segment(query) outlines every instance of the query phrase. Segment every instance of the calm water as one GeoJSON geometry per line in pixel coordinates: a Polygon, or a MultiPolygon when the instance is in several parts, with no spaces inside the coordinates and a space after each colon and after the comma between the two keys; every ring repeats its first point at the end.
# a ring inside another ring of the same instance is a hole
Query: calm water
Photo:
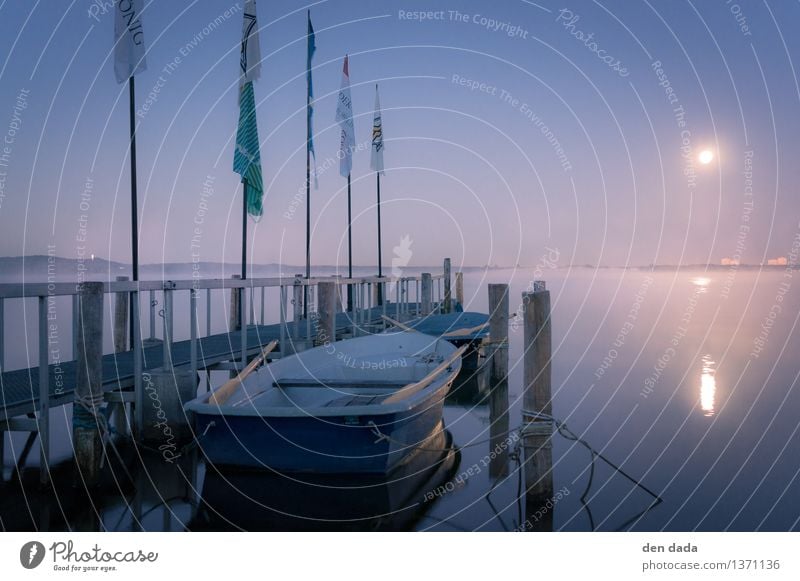
{"type": "MultiPolygon", "coordinates": [[[[536,528],[563,530],[797,530],[800,526],[800,480],[800,437],[798,431],[800,348],[795,330],[800,312],[800,273],[776,271],[662,271],[563,269],[536,275],[547,280],[553,306],[553,413],[595,448],[664,499],[650,511],[651,496],[598,460],[584,506],[580,499],[589,484],[591,459],[586,448],[557,435],[553,441],[554,489],[562,493],[536,528]]],[[[508,476],[498,477],[488,468],[490,411],[474,385],[466,385],[447,406],[444,421],[456,445],[476,444],[444,459],[432,470],[413,472],[392,483],[357,481],[289,481],[281,476],[219,474],[188,454],[177,467],[148,454],[134,455],[127,472],[116,465],[100,493],[87,500],[76,483],[70,464],[69,409],[54,410],[53,454],[66,462],[55,469],[56,494],[38,492],[27,480],[36,480],[33,468],[20,483],[6,484],[0,507],[0,520],[5,528],[147,529],[164,530],[239,528],[340,528],[446,530],[511,530],[520,525],[519,476],[513,457],[507,461],[508,476]],[[308,514],[323,515],[324,520],[310,520],[308,514]]],[[[36,360],[35,305],[29,301],[24,309],[6,302],[5,359],[8,370],[36,360]]],[[[532,283],[533,271],[496,270],[465,275],[466,310],[487,311],[486,283],[511,283],[511,311],[517,310],[521,293],[532,283]]],[[[510,325],[510,428],[520,424],[522,328],[510,325]]],[[[217,292],[212,299],[212,331],[223,331],[227,299],[217,292]]],[[[23,434],[13,434],[13,452],[6,437],[6,480],[12,458],[24,445],[23,434]]],[[[266,319],[276,321],[277,295],[268,294],[266,319]]],[[[186,316],[177,313],[176,339],[187,336],[186,316]]],[[[63,330],[64,358],[70,357],[70,330],[63,330]]],[[[173,270],[168,278],[189,278],[189,271],[173,270]]],[[[36,467],[38,456],[35,447],[27,466],[36,467]]],[[[68,322],[69,303],[59,306],[68,322]]],[[[205,313],[205,297],[200,297],[199,312],[205,313]]]]}

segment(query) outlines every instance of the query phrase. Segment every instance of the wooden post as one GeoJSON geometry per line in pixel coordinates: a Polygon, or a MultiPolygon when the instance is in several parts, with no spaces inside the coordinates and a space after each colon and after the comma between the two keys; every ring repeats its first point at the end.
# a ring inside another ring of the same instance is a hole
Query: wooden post
{"type": "Polygon", "coordinates": [[[39,375],[39,412],[37,425],[40,441],[40,484],[44,485],[49,482],[49,439],[50,426],[49,419],[50,405],[49,398],[50,394],[49,383],[49,352],[48,333],[49,329],[48,308],[49,296],[38,296],[39,363],[38,367],[39,375]]]}
{"type": "Polygon", "coordinates": [[[73,408],[73,440],[76,462],[83,481],[88,484],[94,484],[98,481],[102,452],[101,437],[97,415],[102,413],[100,407],[103,401],[102,374],[103,318],[103,284],[99,282],[86,282],[79,285],[78,350],[75,401],[73,408]]]}
{"type": "Polygon", "coordinates": [[[455,290],[456,302],[461,305],[463,309],[464,301],[463,276],[463,272],[455,272],[455,290]]]}
{"type": "Polygon", "coordinates": [[[315,345],[326,345],[335,341],[335,328],[337,291],[338,285],[336,282],[319,282],[317,289],[317,307],[318,317],[315,345]]]}
{"type": "MultiPolygon", "coordinates": [[[[523,440],[526,492],[527,496],[526,505],[535,506],[553,495],[552,461],[552,446],[551,442],[554,425],[552,418],[551,367],[551,349],[552,345],[551,330],[550,296],[548,290],[536,290],[531,293],[523,293],[524,319],[524,345],[523,422],[523,440]]],[[[541,284],[533,288],[544,289],[541,284]]]]}
{"type": "Polygon", "coordinates": [[[445,258],[443,267],[444,277],[444,295],[443,299],[444,307],[443,312],[448,313],[452,312],[453,310],[451,302],[452,299],[451,294],[451,258],[445,258]]]}
{"type": "Polygon", "coordinates": [[[489,324],[490,341],[488,350],[491,357],[490,381],[492,385],[506,379],[508,375],[508,325],[509,307],[508,284],[488,284],[489,315],[490,319],[489,324]]]}
{"type": "MultiPolygon", "coordinates": [[[[235,331],[241,329],[240,306],[242,295],[242,289],[236,288],[231,288],[230,307],[229,327],[229,331],[235,331]]],[[[240,280],[242,275],[236,274],[231,277],[234,279],[240,280]]]]}
{"type": "MultiPolygon", "coordinates": [[[[114,327],[114,348],[116,353],[127,351],[129,331],[128,319],[129,313],[129,296],[127,292],[117,292],[115,296],[114,327]]],[[[129,276],[117,276],[116,281],[125,281],[129,280],[129,276]]]]}
{"type": "Polygon", "coordinates": [[[421,278],[421,302],[420,307],[422,316],[426,316],[432,313],[432,279],[430,273],[422,273],[421,278]]]}
{"type": "MultiPolygon", "coordinates": [[[[129,293],[125,292],[115,292],[114,316],[113,339],[115,353],[124,352],[128,350],[128,340],[131,328],[128,319],[131,310],[129,306],[129,293]]],[[[115,402],[109,406],[113,409],[110,415],[114,430],[119,434],[127,434],[129,421],[127,416],[126,405],[124,402],[115,402]]],[[[120,282],[129,280],[128,276],[121,275],[116,277],[116,281],[120,282]]]]}
{"type": "Polygon", "coordinates": [[[509,436],[508,361],[508,327],[509,305],[509,284],[488,284],[489,324],[490,342],[485,346],[489,356],[488,369],[490,394],[489,398],[490,418],[490,448],[492,460],[489,467],[491,476],[496,478],[507,475],[508,464],[509,436]]]}
{"type": "MultiPolygon", "coordinates": [[[[339,313],[343,312],[345,310],[343,307],[343,298],[342,287],[341,283],[337,281],[336,286],[336,312],[339,313]]],[[[341,279],[341,275],[336,275],[336,279],[341,279]]]]}
{"type": "Polygon", "coordinates": [[[293,298],[292,300],[293,308],[294,338],[296,342],[300,337],[300,322],[302,318],[303,306],[303,287],[301,282],[303,275],[301,274],[295,274],[293,290],[293,298]]]}

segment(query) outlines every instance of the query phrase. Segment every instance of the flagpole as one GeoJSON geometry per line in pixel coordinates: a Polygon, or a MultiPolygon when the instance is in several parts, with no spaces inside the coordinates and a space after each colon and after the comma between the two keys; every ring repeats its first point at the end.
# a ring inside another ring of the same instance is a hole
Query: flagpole
{"type": "MultiPolygon", "coordinates": [[[[136,147],[135,133],[136,129],[135,102],[135,77],[132,73],[129,79],[129,112],[130,134],[130,163],[131,185],[131,232],[132,254],[132,281],[139,281],[138,237],[138,215],[137,192],[136,147]]],[[[129,329],[130,343],[130,348],[134,349],[134,308],[133,301],[129,301],[130,309],[129,318],[130,324],[129,329]]]]}
{"type": "MultiPolygon", "coordinates": [[[[311,223],[310,214],[310,135],[311,131],[309,113],[310,98],[307,95],[307,135],[306,168],[306,278],[310,279],[311,270],[310,263],[310,225],[311,223]]],[[[304,288],[303,313],[305,319],[308,315],[308,288],[307,284],[304,288]]]]}
{"type": "MultiPolygon", "coordinates": [[[[310,211],[310,158],[311,130],[310,106],[311,92],[310,79],[311,81],[311,59],[309,54],[307,60],[307,106],[306,111],[307,125],[306,170],[306,278],[310,280],[311,270],[310,237],[311,216],[310,211]]],[[[304,318],[308,318],[308,284],[304,288],[304,293],[303,310],[304,318]]],[[[310,9],[306,12],[310,30],[310,9]]]]}
{"type": "MultiPolygon", "coordinates": [[[[381,205],[380,182],[380,171],[376,172],[377,184],[377,215],[378,259],[378,277],[382,277],[382,247],[381,224],[381,205]]],[[[383,286],[379,282],[378,289],[378,305],[383,305],[383,291],[382,293],[383,286]]]]}
{"type": "MultiPolygon", "coordinates": [[[[348,244],[348,278],[352,279],[353,275],[352,264],[352,231],[351,227],[352,223],[351,204],[351,176],[348,172],[347,181],[347,191],[348,213],[347,222],[348,244]]],[[[348,283],[347,310],[348,312],[352,312],[353,308],[353,285],[348,283]]]]}
{"type": "Polygon", "coordinates": [[[247,214],[248,190],[248,182],[246,178],[242,178],[243,190],[242,222],[242,237],[241,260],[241,277],[244,281],[246,279],[247,267],[247,214]]]}

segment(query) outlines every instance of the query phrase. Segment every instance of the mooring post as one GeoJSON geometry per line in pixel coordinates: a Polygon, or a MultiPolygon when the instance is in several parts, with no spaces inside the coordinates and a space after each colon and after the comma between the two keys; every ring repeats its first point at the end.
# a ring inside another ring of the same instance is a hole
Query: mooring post
{"type": "Polygon", "coordinates": [[[508,325],[509,307],[508,284],[488,284],[489,312],[489,327],[490,341],[488,345],[491,359],[490,381],[492,385],[508,378],[508,325]]]}
{"type": "Polygon", "coordinates": [[[134,426],[137,437],[140,437],[143,424],[144,412],[143,407],[144,403],[143,384],[143,363],[141,325],[140,296],[138,290],[132,293],[133,309],[134,335],[133,339],[134,365],[134,426]]]}
{"type": "Polygon", "coordinates": [[[551,442],[553,433],[551,379],[551,352],[552,344],[550,298],[549,291],[544,290],[544,283],[538,281],[534,285],[534,292],[527,292],[522,295],[524,310],[524,345],[523,422],[523,443],[527,505],[535,505],[552,496],[553,488],[552,463],[552,446],[551,442]]]}
{"type": "Polygon", "coordinates": [[[453,311],[451,302],[452,298],[451,293],[451,258],[445,258],[443,267],[444,277],[444,295],[443,299],[444,305],[444,312],[449,313],[453,311]]]}
{"type": "Polygon", "coordinates": [[[172,370],[172,353],[171,353],[173,338],[173,329],[172,310],[173,306],[172,295],[173,291],[171,287],[174,283],[168,282],[164,282],[163,293],[163,318],[162,322],[163,332],[163,368],[167,371],[172,370]]]}
{"type": "Polygon", "coordinates": [[[490,340],[487,344],[489,373],[490,443],[490,476],[499,477],[507,475],[509,448],[513,447],[509,430],[508,365],[508,327],[509,305],[509,284],[488,284],[488,300],[490,317],[489,326],[490,340]]]}
{"type": "Polygon", "coordinates": [[[286,311],[287,291],[286,287],[282,283],[279,287],[279,322],[280,326],[279,341],[279,345],[281,357],[288,355],[286,336],[287,336],[286,329],[286,311]]]}
{"type": "Polygon", "coordinates": [[[335,282],[319,282],[317,289],[317,300],[318,322],[315,343],[317,345],[323,345],[335,342],[335,327],[337,290],[338,284],[335,282]]]}
{"type": "MultiPolygon", "coordinates": [[[[240,304],[242,296],[242,289],[238,288],[231,288],[230,305],[229,330],[232,332],[241,329],[241,313],[240,304]]],[[[241,275],[239,274],[233,274],[232,279],[241,280],[241,275]]]]}
{"type": "Polygon", "coordinates": [[[455,273],[455,292],[456,302],[461,305],[463,309],[464,301],[463,276],[463,272],[460,271],[455,273]]]}
{"type": "Polygon", "coordinates": [[[198,364],[198,332],[197,309],[197,289],[193,288],[189,290],[190,296],[189,306],[190,324],[190,365],[192,376],[197,378],[198,364]]]}
{"type": "MultiPolygon", "coordinates": [[[[336,285],[336,312],[339,313],[343,312],[345,310],[343,307],[343,301],[342,284],[337,280],[336,285]]],[[[340,275],[334,275],[337,279],[341,279],[343,277],[340,275]]]]}
{"type": "MultiPolygon", "coordinates": [[[[114,324],[114,348],[116,353],[127,351],[127,345],[129,333],[128,317],[129,311],[129,294],[126,292],[116,292],[115,297],[114,324]]],[[[129,276],[117,276],[116,281],[125,281],[129,280],[129,276]]]]}
{"type": "Polygon", "coordinates": [[[303,299],[302,274],[295,274],[293,289],[293,299],[292,297],[294,331],[293,335],[296,342],[300,337],[300,322],[302,318],[303,305],[302,304],[303,299]]]}
{"type": "Polygon", "coordinates": [[[38,370],[39,390],[39,413],[37,425],[40,441],[40,482],[43,486],[49,482],[49,413],[50,409],[49,400],[49,354],[48,331],[49,322],[48,317],[48,296],[40,296],[38,300],[39,364],[38,370]]]}
{"type": "Polygon", "coordinates": [[[422,273],[421,278],[421,315],[426,316],[431,314],[433,297],[432,296],[432,279],[430,273],[422,273]]]}
{"type": "MultiPolygon", "coordinates": [[[[113,340],[115,353],[123,352],[128,350],[128,339],[130,334],[129,317],[130,310],[129,303],[129,292],[116,292],[115,295],[113,328],[113,340]]],[[[126,434],[128,427],[128,420],[126,410],[126,405],[124,401],[120,401],[109,404],[112,409],[110,416],[113,422],[113,426],[117,433],[126,434]]],[[[117,276],[115,281],[120,282],[129,280],[129,276],[117,276]]]]}
{"type": "Polygon", "coordinates": [[[98,481],[102,452],[102,446],[99,417],[102,413],[101,406],[103,402],[102,375],[103,315],[103,284],[99,282],[84,282],[79,285],[78,332],[78,349],[75,400],[73,407],[73,441],[76,462],[83,481],[88,484],[94,484],[98,481]]]}

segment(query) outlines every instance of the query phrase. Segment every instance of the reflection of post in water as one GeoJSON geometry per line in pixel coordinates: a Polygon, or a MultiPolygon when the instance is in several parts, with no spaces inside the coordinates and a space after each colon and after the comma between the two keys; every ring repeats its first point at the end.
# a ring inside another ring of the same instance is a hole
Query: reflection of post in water
{"type": "Polygon", "coordinates": [[[489,378],[490,396],[489,400],[490,416],[490,477],[496,478],[506,476],[508,463],[508,446],[502,443],[509,437],[508,392],[508,330],[509,300],[507,284],[488,284],[490,340],[487,346],[489,358],[489,378]]]}
{"type": "Polygon", "coordinates": [[[522,433],[524,457],[526,500],[526,529],[530,530],[534,527],[552,526],[553,475],[552,470],[552,438],[553,432],[551,378],[551,328],[549,291],[545,290],[543,282],[537,281],[534,285],[534,292],[523,293],[524,316],[524,342],[523,429],[522,433]],[[551,507],[544,510],[549,503],[551,507]]]}
{"type": "Polygon", "coordinates": [[[131,529],[135,531],[148,530],[145,524],[149,517],[158,519],[153,513],[162,515],[160,525],[151,524],[149,530],[159,530],[163,531],[184,530],[194,515],[197,503],[196,493],[197,487],[197,453],[194,449],[174,459],[171,456],[148,451],[141,454],[141,462],[135,474],[136,490],[130,506],[131,514],[131,529]],[[172,522],[177,519],[177,526],[172,522]]]}

